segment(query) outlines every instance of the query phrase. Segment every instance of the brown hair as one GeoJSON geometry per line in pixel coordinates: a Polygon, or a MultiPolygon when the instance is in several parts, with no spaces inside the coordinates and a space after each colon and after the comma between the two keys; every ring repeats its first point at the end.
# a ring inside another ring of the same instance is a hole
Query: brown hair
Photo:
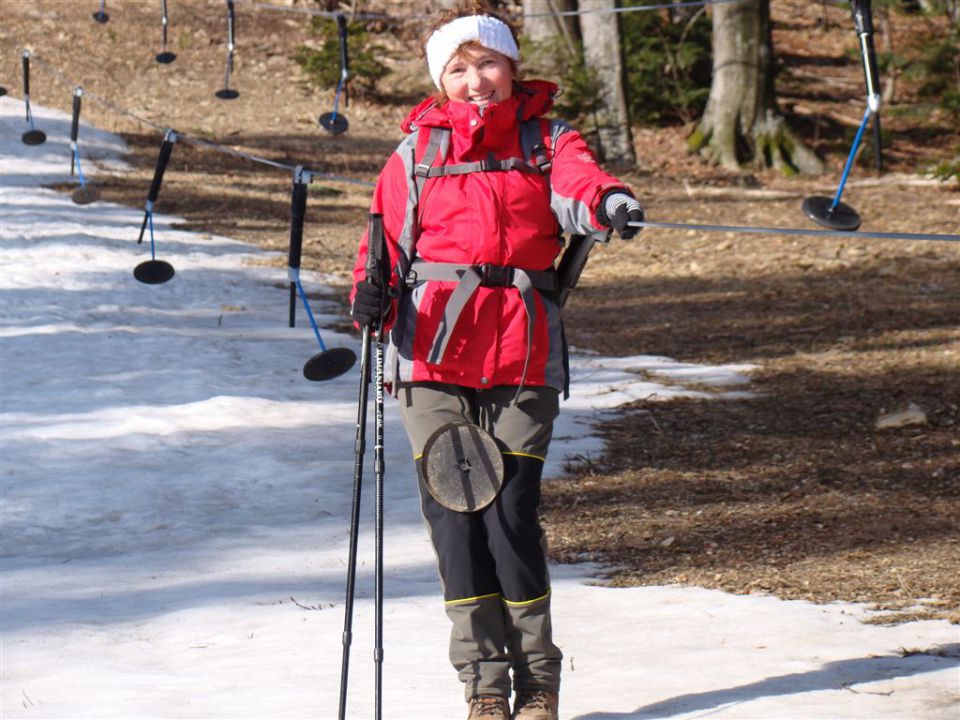
{"type": "MultiPolygon", "coordinates": [[[[431,35],[439,28],[461,17],[476,15],[483,15],[492,17],[505,23],[519,48],[519,36],[518,32],[512,23],[493,10],[489,2],[482,0],[462,0],[456,7],[438,12],[422,37],[420,54],[425,58],[425,46],[431,35]]],[[[469,60],[473,54],[487,49],[477,41],[473,40],[461,44],[450,60],[457,58],[469,60]]],[[[507,58],[510,65],[515,86],[521,80],[522,76],[518,63],[513,58],[507,58]]],[[[433,96],[438,107],[446,103],[448,99],[444,90],[440,88],[433,96]]]]}

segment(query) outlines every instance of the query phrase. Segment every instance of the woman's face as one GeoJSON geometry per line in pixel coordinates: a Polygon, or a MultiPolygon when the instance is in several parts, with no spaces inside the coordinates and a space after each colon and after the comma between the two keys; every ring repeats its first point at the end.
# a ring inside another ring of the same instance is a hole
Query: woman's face
{"type": "Polygon", "coordinates": [[[507,99],[512,95],[513,85],[513,72],[509,58],[493,50],[482,49],[466,53],[462,52],[454,56],[447,64],[441,76],[441,85],[449,100],[455,102],[469,102],[482,109],[491,104],[507,99]]]}

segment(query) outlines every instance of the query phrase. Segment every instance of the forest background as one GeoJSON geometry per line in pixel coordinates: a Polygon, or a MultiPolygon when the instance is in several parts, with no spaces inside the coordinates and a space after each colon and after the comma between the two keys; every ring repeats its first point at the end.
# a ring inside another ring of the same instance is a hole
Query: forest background
{"type": "MultiPolygon", "coordinates": [[[[750,398],[639,401],[597,427],[607,443],[604,455],[571,461],[567,477],[546,483],[544,517],[554,559],[603,561],[614,585],[682,583],[791,598],[864,601],[887,610],[883,622],[933,616],[960,620],[960,374],[960,253],[955,243],[646,230],[635,241],[598,248],[566,312],[571,344],[608,355],[659,354],[684,361],[754,364],[750,398]]],[[[142,207],[165,126],[239,152],[356,181],[318,180],[310,187],[303,267],[324,272],[346,315],[348,274],[369,203],[368,186],[400,138],[399,121],[431,88],[418,53],[422,15],[445,3],[337,2],[236,3],[235,101],[220,101],[225,52],[224,4],[213,0],[169,4],[168,41],[178,60],[166,66],[153,61],[161,43],[160,15],[154,3],[110,1],[110,23],[94,23],[95,3],[9,0],[0,7],[0,84],[17,95],[22,48],[34,53],[31,101],[69,111],[74,84],[84,86],[84,119],[122,135],[131,147],[130,170],[88,169],[105,200],[142,207]],[[331,136],[316,121],[332,107],[340,64],[336,27],[329,10],[348,16],[351,71],[346,134],[331,136]]],[[[557,111],[581,126],[602,155],[633,187],[652,220],[814,228],[800,209],[804,197],[833,194],[866,102],[857,38],[847,5],[827,2],[748,0],[758,17],[769,10],[769,76],[782,125],[823,166],[817,175],[781,162],[744,134],[737,148],[737,166],[708,150],[692,153],[714,75],[713,21],[723,5],[578,15],[524,46],[528,77],[544,74],[565,87],[557,111]],[[613,20],[618,42],[600,44],[619,58],[626,122],[609,121],[605,60],[592,62],[584,18],[613,20]]],[[[956,1],[873,3],[882,92],[883,168],[877,169],[869,133],[843,196],[862,215],[864,231],[956,233],[960,227],[957,157],[960,141],[960,58],[956,1]]],[[[290,176],[273,168],[196,144],[177,143],[157,209],[184,218],[185,227],[247,240],[283,253],[272,262],[285,266],[290,216],[290,176]]],[[[534,16],[603,4],[542,1],[498,4],[534,37],[534,16]]]]}

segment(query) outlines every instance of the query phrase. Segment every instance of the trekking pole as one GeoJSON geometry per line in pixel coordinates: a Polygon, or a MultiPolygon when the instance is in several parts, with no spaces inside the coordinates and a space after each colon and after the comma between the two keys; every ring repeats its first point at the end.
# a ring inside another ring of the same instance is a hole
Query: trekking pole
{"type": "Polygon", "coordinates": [[[233,69],[233,59],[235,48],[235,13],[233,0],[227,0],[227,51],[225,71],[224,87],[215,92],[215,96],[221,99],[229,100],[239,98],[239,91],[230,88],[230,81],[233,69]]]}
{"type": "Polygon", "coordinates": [[[851,10],[860,44],[861,57],[868,102],[871,106],[874,114],[873,119],[875,166],[879,172],[883,167],[882,152],[882,137],[879,111],[881,96],[879,85],[879,78],[872,23],[872,13],[870,0],[854,0],[851,5],[851,10]]]}
{"type": "Polygon", "coordinates": [[[352,641],[352,624],[357,556],[357,546],[363,465],[363,458],[365,450],[365,431],[367,411],[370,346],[369,326],[362,329],[360,368],[360,384],[358,400],[358,413],[356,430],[353,496],[350,527],[344,625],[342,640],[341,682],[338,719],[345,720],[346,714],[347,684],[349,669],[350,648],[352,641]]]}
{"type": "Polygon", "coordinates": [[[99,199],[100,194],[97,189],[87,184],[81,165],[79,149],[79,119],[81,110],[83,90],[79,85],[75,89],[73,98],[70,140],[71,154],[71,176],[73,176],[75,169],[81,185],[71,193],[71,199],[75,204],[84,205],[94,202],[99,199]]]}
{"type": "Polygon", "coordinates": [[[93,19],[97,22],[101,24],[106,24],[109,20],[109,16],[105,9],[105,0],[100,0],[99,6],[99,10],[93,13],[93,19]]]}
{"type": "Polygon", "coordinates": [[[374,458],[375,494],[375,647],[374,652],[375,674],[375,720],[381,720],[382,714],[383,617],[383,521],[384,459],[384,375],[383,318],[389,285],[388,261],[383,230],[383,214],[371,214],[369,219],[367,279],[379,284],[383,291],[380,316],[376,329],[375,372],[375,435],[374,458]]]}
{"type": "Polygon", "coordinates": [[[802,208],[807,217],[819,224],[837,231],[855,231],[861,226],[861,216],[850,206],[840,201],[854,161],[857,155],[864,132],[871,119],[874,118],[876,152],[878,170],[881,165],[879,142],[879,114],[882,97],[880,93],[872,26],[870,0],[853,0],[852,11],[860,43],[860,48],[865,80],[867,97],[867,106],[850,150],[834,197],[812,196],[805,199],[802,204],[802,208]]]}
{"type": "Polygon", "coordinates": [[[324,129],[335,135],[341,134],[347,130],[349,125],[347,118],[339,110],[340,98],[343,93],[346,106],[349,98],[348,89],[346,84],[350,75],[348,53],[348,31],[346,17],[341,13],[337,13],[336,18],[340,50],[341,72],[335,94],[333,110],[320,116],[319,123],[324,129]]]}
{"type": "Polygon", "coordinates": [[[150,238],[151,260],[140,263],[134,270],[134,276],[138,281],[148,284],[161,284],[170,280],[174,275],[174,267],[165,261],[156,259],[154,226],[153,222],[154,206],[161,188],[164,174],[172,153],[173,147],[179,136],[176,131],[169,129],[165,132],[157,163],[145,206],[145,212],[137,243],[142,244],[145,231],[149,226],[150,238]]]}
{"type": "Polygon", "coordinates": [[[294,168],[293,185],[291,199],[291,218],[290,241],[288,257],[288,275],[290,279],[290,292],[289,325],[295,328],[295,315],[296,299],[299,295],[319,346],[320,351],[311,357],[304,365],[303,374],[306,379],[313,381],[322,381],[332,379],[346,372],[354,365],[356,358],[354,351],[346,347],[327,348],[323,340],[300,276],[303,234],[308,188],[311,176],[310,171],[299,165],[294,168]]]}
{"type": "Polygon", "coordinates": [[[36,128],[30,102],[30,59],[31,55],[30,51],[25,49],[22,53],[23,91],[26,117],[26,121],[31,128],[22,134],[22,142],[27,145],[33,146],[41,144],[47,140],[46,135],[43,131],[36,128]]]}
{"type": "MultiPolygon", "coordinates": [[[[361,328],[360,386],[358,396],[358,410],[356,431],[353,497],[350,528],[344,627],[342,639],[343,650],[342,655],[340,697],[338,719],[345,720],[348,682],[350,649],[352,641],[352,626],[356,573],[358,536],[365,444],[370,366],[371,334],[374,329],[369,323],[361,328]]],[[[371,241],[375,232],[368,232],[367,278],[375,278],[379,261],[380,245],[371,241]]],[[[371,217],[371,225],[375,224],[371,217]]]]}
{"type": "Polygon", "coordinates": [[[155,56],[157,63],[166,64],[172,63],[176,58],[176,54],[168,50],[168,28],[169,22],[168,15],[167,0],[161,0],[162,30],[162,51],[155,56]]]}

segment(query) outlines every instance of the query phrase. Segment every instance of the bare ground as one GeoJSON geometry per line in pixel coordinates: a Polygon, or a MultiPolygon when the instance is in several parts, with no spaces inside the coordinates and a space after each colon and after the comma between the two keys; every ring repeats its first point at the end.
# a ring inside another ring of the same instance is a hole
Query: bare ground
{"type": "MultiPolygon", "coordinates": [[[[570,476],[546,483],[544,515],[553,554],[560,561],[588,558],[609,564],[608,580],[617,585],[683,583],[792,598],[862,601],[890,611],[888,621],[941,616],[960,622],[960,248],[957,244],[646,230],[633,241],[599,249],[566,312],[571,344],[610,355],[661,354],[689,362],[753,364],[750,399],[641,401],[596,428],[608,442],[604,456],[570,459],[570,476]],[[876,419],[913,404],[926,415],[921,424],[877,430],[876,419]]],[[[331,138],[316,126],[317,116],[332,107],[332,92],[312,90],[290,58],[294,46],[311,40],[307,17],[238,5],[236,86],[242,95],[232,103],[216,100],[225,60],[223,3],[211,1],[171,4],[170,38],[177,62],[159,66],[160,24],[154,6],[129,0],[109,2],[110,24],[95,25],[86,2],[6,0],[0,11],[0,84],[20,95],[19,49],[34,51],[31,101],[68,110],[73,83],[152,123],[276,161],[362,180],[372,180],[400,137],[398,120],[426,86],[416,63],[390,58],[397,72],[382,97],[350,102],[348,134],[331,138]],[[57,80],[39,61],[59,69],[57,80]]],[[[684,152],[685,127],[636,128],[634,140],[645,170],[628,177],[654,220],[682,222],[810,227],[799,206],[808,194],[832,194],[864,102],[856,45],[846,11],[818,4],[774,1],[776,51],[785,64],[777,85],[788,120],[829,163],[824,177],[785,179],[763,171],[737,175],[704,166],[684,152]]],[[[884,109],[886,169],[881,173],[858,164],[843,197],[864,216],[864,230],[960,233],[960,188],[921,176],[930,162],[953,155],[960,139],[952,118],[920,102],[908,78],[899,78],[896,96],[884,109]]],[[[186,227],[246,240],[277,251],[278,286],[283,284],[289,230],[290,176],[278,170],[178,142],[156,209],[183,217],[186,227]]],[[[339,299],[345,302],[347,276],[369,202],[369,188],[325,180],[310,188],[303,266],[329,274],[339,299]]],[[[157,130],[88,98],[84,118],[126,137],[133,171],[95,177],[106,200],[142,207],[162,138],[157,130]]],[[[943,30],[932,21],[893,15],[890,40],[905,53],[943,30]]],[[[412,40],[393,32],[389,41],[399,58],[412,56],[412,40]]]]}

